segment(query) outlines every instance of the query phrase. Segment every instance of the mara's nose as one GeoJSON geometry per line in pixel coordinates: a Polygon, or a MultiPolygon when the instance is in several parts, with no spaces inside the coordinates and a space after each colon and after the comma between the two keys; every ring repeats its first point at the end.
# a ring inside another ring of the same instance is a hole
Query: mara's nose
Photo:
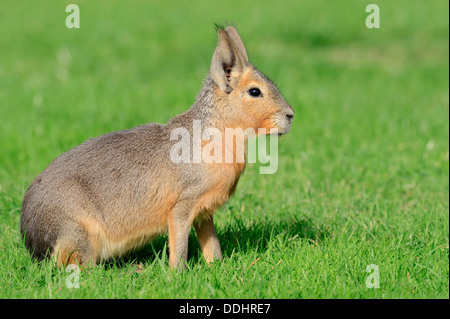
{"type": "Polygon", "coordinates": [[[294,113],[292,107],[289,106],[287,111],[286,116],[287,117],[289,121],[292,121],[294,117],[294,113]]]}

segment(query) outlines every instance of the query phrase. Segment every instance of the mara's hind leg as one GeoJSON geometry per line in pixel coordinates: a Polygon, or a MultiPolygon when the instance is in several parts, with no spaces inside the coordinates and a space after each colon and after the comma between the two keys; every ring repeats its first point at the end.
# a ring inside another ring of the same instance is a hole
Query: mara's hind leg
{"type": "Polygon", "coordinates": [[[71,227],[70,231],[68,230],[61,236],[57,240],[53,250],[52,256],[57,266],[61,268],[71,264],[75,264],[83,267],[93,265],[98,261],[94,250],[85,231],[78,226],[73,227],[71,227]]]}
{"type": "Polygon", "coordinates": [[[67,266],[68,265],[72,264],[81,265],[82,263],[82,257],[80,252],[77,248],[62,244],[58,244],[54,251],[52,255],[54,259],[57,266],[57,267],[62,268],[67,266]]]}

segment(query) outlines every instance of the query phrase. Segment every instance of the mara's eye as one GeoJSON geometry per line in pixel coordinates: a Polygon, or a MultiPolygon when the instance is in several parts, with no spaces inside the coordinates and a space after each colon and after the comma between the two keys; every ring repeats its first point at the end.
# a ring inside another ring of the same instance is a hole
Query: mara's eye
{"type": "Polygon", "coordinates": [[[257,97],[261,96],[261,91],[257,88],[253,88],[249,89],[248,93],[253,97],[257,97]]]}

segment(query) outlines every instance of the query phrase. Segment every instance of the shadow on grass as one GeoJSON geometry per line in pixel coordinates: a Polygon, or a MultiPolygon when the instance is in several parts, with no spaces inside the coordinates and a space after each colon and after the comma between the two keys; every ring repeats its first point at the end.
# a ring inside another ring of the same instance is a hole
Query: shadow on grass
{"type": "MultiPolygon", "coordinates": [[[[275,222],[271,221],[247,222],[236,218],[232,223],[223,228],[218,228],[218,235],[221,246],[223,258],[230,257],[233,251],[246,252],[254,251],[263,252],[267,250],[270,242],[276,238],[278,238],[283,241],[288,241],[294,239],[302,239],[307,240],[313,243],[318,243],[328,236],[329,232],[325,229],[315,224],[309,218],[295,219],[297,218],[275,222]]],[[[167,234],[154,240],[149,244],[138,250],[130,253],[118,259],[105,263],[106,267],[114,266],[119,268],[131,264],[145,264],[152,263],[158,258],[163,259],[163,262],[167,262],[169,252],[167,248],[168,244],[167,239],[167,234]]],[[[195,264],[202,261],[203,257],[194,231],[192,229],[189,239],[189,248],[188,255],[190,264],[195,264]]]]}

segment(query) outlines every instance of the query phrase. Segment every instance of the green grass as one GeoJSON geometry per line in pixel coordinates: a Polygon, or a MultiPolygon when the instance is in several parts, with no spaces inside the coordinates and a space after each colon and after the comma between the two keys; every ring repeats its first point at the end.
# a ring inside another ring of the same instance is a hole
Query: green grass
{"type": "Polygon", "coordinates": [[[41,1],[32,2],[4,1],[0,3],[0,283],[0,298],[449,298],[449,42],[447,1],[376,1],[381,11],[381,29],[366,29],[365,1],[258,1],[228,1],[225,6],[204,1],[180,1],[169,5],[162,2],[134,1],[132,6],[121,1],[77,1],[81,11],[81,29],[65,28],[65,1],[41,1]],[[233,198],[216,213],[215,217],[224,257],[223,262],[206,266],[193,233],[190,239],[189,271],[179,274],[169,271],[165,236],[141,250],[81,273],[79,289],[70,289],[64,284],[69,273],[53,268],[50,262],[38,264],[31,259],[20,238],[19,229],[21,203],[28,185],[55,157],[93,136],[150,122],[165,122],[191,105],[207,72],[217,40],[212,24],[233,21],[241,34],[252,62],[276,82],[296,113],[291,132],[279,141],[279,168],[275,175],[258,175],[258,164],[249,164],[233,198]],[[366,288],[366,266],[376,264],[380,271],[380,289],[366,288]]]}

